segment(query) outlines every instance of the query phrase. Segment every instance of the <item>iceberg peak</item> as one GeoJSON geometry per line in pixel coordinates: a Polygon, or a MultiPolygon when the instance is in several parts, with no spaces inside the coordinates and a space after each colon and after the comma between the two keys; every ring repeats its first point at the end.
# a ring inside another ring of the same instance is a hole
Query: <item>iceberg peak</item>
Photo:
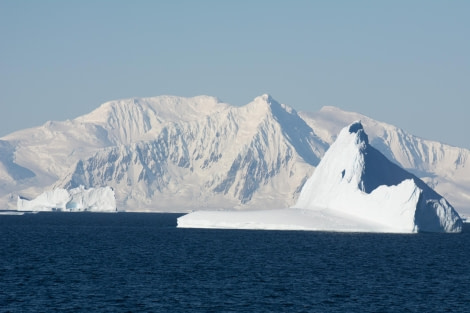
{"type": "Polygon", "coordinates": [[[361,122],[362,121],[355,121],[348,126],[342,129],[338,136],[337,141],[344,142],[344,141],[348,141],[352,140],[350,138],[354,141],[356,145],[361,146],[367,146],[369,143],[368,136],[365,131],[361,122]]]}
{"type": "Polygon", "coordinates": [[[362,125],[361,121],[356,121],[351,124],[350,123],[348,130],[349,128],[349,133],[358,133],[360,131],[364,131],[364,129],[362,125]]]}

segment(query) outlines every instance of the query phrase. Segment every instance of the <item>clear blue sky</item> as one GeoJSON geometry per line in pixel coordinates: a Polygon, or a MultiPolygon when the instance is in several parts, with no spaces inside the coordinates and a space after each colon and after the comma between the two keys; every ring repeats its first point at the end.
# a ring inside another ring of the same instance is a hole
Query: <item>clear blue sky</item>
{"type": "Polygon", "coordinates": [[[262,93],[270,93],[276,100],[290,105],[299,111],[316,111],[325,105],[332,105],[396,125],[418,136],[470,148],[470,1],[177,1],[44,1],[0,0],[0,136],[24,128],[38,126],[49,120],[71,119],[89,112],[104,102],[121,98],[155,96],[165,94],[188,96],[204,94],[215,96],[233,105],[243,105],[262,93]]]}

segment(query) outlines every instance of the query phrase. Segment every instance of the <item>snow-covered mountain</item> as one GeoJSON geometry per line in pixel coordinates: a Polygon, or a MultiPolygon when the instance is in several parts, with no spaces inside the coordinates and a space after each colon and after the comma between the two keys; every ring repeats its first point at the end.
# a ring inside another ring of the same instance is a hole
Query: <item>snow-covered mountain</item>
{"type": "MultiPolygon", "coordinates": [[[[278,103],[268,95],[261,95],[245,106],[237,107],[224,103],[214,97],[202,96],[187,98],[170,96],[112,101],[105,103],[89,114],[62,122],[48,122],[40,127],[22,130],[0,138],[0,208],[15,208],[17,195],[32,198],[53,187],[73,188],[83,184],[86,188],[110,186],[115,190],[118,210],[184,211],[202,208],[258,208],[287,207],[294,204],[302,187],[342,126],[349,124],[351,113],[329,108],[314,114],[299,114],[289,106],[278,103]]],[[[410,158],[416,166],[418,177],[428,177],[427,182],[434,184],[437,190],[452,201],[457,200],[455,208],[470,208],[466,201],[470,194],[470,181],[466,180],[468,168],[466,164],[469,151],[419,139],[391,126],[384,132],[379,131],[384,124],[360,117],[370,135],[372,145],[383,143],[378,149],[402,165],[399,151],[404,147],[410,151],[427,151],[410,158]],[[443,187],[458,191],[453,197],[439,190],[443,187]],[[372,122],[377,124],[377,134],[370,126],[372,122]],[[452,163],[456,169],[445,172],[452,163]]]]}
{"type": "Polygon", "coordinates": [[[112,186],[116,193],[118,209],[132,210],[185,211],[198,208],[269,207],[286,207],[295,201],[301,186],[308,177],[328,146],[314,132],[298,115],[292,108],[278,103],[267,94],[242,107],[234,107],[210,97],[183,98],[166,96],[144,99],[133,99],[108,102],[89,114],[70,121],[48,123],[38,129],[25,130],[6,137],[7,141],[16,143],[16,163],[25,164],[36,174],[32,179],[22,181],[23,189],[19,192],[22,196],[33,197],[40,193],[38,189],[47,186],[73,188],[83,185],[87,188],[107,186],[112,186]]]}

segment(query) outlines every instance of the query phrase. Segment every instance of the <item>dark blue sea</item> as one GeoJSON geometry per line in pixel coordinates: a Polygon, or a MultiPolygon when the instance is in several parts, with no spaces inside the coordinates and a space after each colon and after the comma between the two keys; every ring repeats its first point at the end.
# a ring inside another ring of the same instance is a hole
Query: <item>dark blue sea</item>
{"type": "Polygon", "coordinates": [[[470,312],[470,230],[460,234],[416,234],[412,235],[286,231],[208,230],[176,229],[177,214],[138,214],[126,213],[110,214],[88,213],[41,213],[21,216],[0,215],[0,312],[298,312],[470,312]]]}

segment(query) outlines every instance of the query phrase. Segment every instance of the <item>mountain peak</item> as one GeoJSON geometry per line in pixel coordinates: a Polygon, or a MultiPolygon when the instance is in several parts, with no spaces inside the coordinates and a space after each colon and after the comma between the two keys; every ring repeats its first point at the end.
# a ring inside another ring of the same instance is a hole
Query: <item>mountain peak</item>
{"type": "Polygon", "coordinates": [[[279,105],[277,101],[272,98],[271,96],[267,94],[263,94],[263,95],[255,97],[251,102],[244,106],[250,113],[251,114],[255,114],[260,116],[264,116],[265,115],[272,110],[273,105],[279,105]]]}
{"type": "Polygon", "coordinates": [[[270,110],[270,108],[274,105],[279,105],[278,103],[271,95],[267,94],[262,94],[262,95],[255,97],[252,102],[250,102],[247,106],[253,109],[260,110],[270,110]]]}
{"type": "Polygon", "coordinates": [[[260,101],[268,103],[270,103],[274,101],[275,101],[270,94],[266,93],[264,94],[263,94],[259,96],[254,99],[255,102],[260,102],[260,101]]]}
{"type": "Polygon", "coordinates": [[[269,94],[265,93],[255,98],[254,99],[249,105],[256,107],[263,107],[268,109],[272,111],[285,111],[290,114],[296,114],[297,116],[297,113],[294,109],[289,106],[285,104],[282,104],[275,99],[269,94]]]}

